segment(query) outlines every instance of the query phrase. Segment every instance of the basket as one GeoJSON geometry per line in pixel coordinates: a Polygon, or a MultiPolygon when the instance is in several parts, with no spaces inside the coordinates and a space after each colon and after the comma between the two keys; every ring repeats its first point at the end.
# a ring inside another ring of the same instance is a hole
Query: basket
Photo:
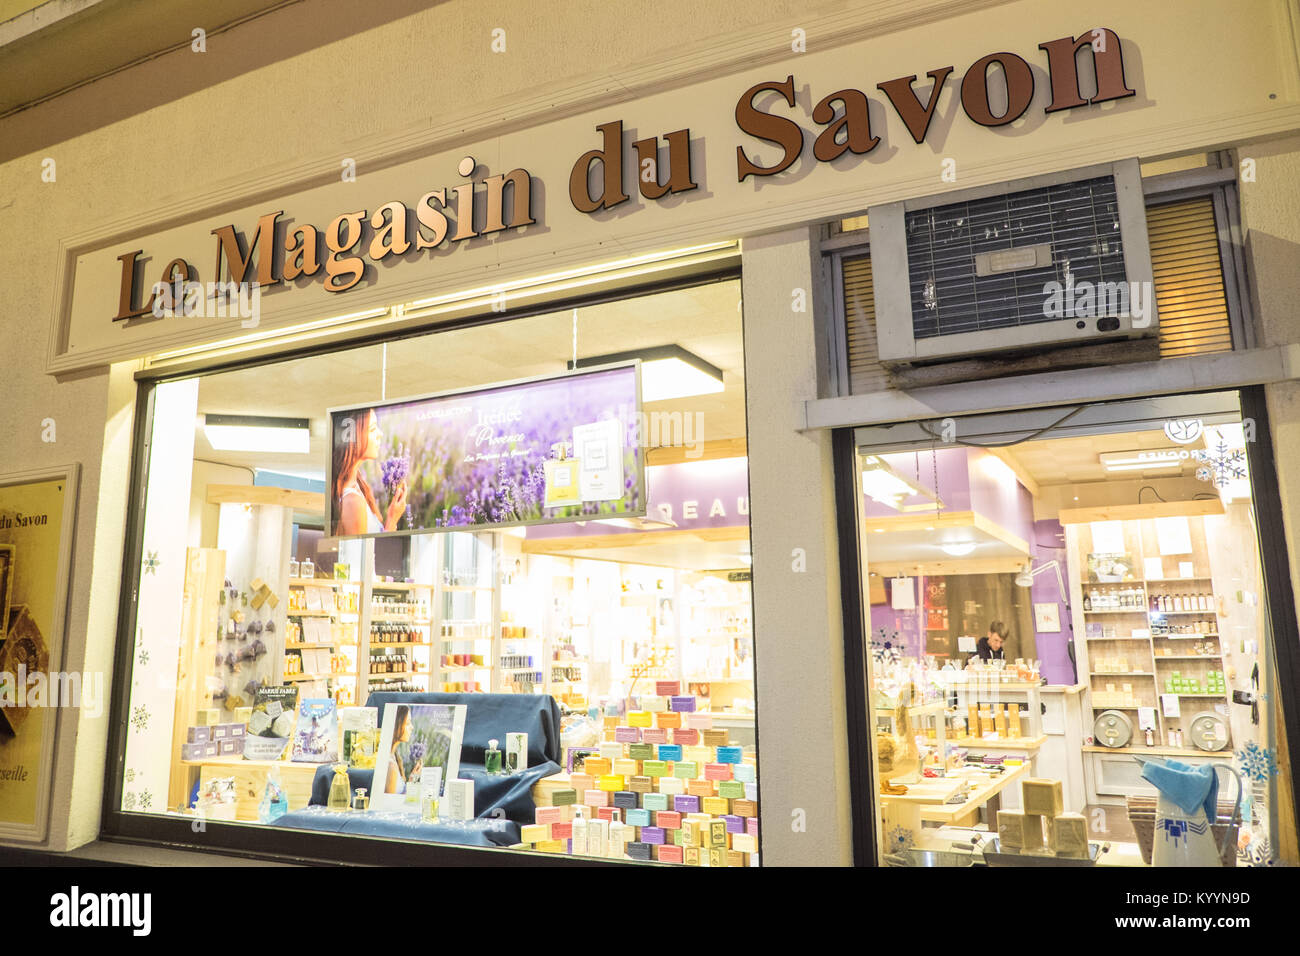
{"type": "MultiPolygon", "coordinates": [[[[1134,829],[1138,846],[1144,863],[1150,865],[1152,861],[1155,830],[1157,798],[1140,796],[1128,796],[1127,801],[1127,816],[1134,829]]],[[[1216,822],[1212,824],[1212,829],[1220,854],[1223,867],[1235,867],[1237,863],[1237,845],[1239,833],[1239,821],[1234,819],[1235,804],[1219,801],[1216,822]]]]}

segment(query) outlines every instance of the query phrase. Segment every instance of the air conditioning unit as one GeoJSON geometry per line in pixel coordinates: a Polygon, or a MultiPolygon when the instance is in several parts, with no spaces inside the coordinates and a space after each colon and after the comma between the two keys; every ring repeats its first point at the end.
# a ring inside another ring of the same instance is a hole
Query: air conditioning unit
{"type": "Polygon", "coordinates": [[[868,210],[879,355],[884,364],[926,363],[976,355],[1156,335],[1158,328],[1140,170],[1136,159],[872,207],[868,210]]]}

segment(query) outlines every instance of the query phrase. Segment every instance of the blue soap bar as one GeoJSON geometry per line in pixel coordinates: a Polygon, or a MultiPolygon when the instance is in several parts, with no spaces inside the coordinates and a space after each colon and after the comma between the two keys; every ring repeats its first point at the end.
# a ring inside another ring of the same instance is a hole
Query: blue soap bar
{"type": "Polygon", "coordinates": [[[716,762],[730,764],[738,764],[742,762],[743,756],[743,751],[742,747],[724,746],[717,747],[717,757],[716,762]]]}
{"type": "Polygon", "coordinates": [[[657,811],[669,809],[669,795],[664,793],[652,792],[641,794],[642,800],[641,807],[648,811],[657,811]]]}
{"type": "Polygon", "coordinates": [[[651,822],[651,811],[647,809],[631,808],[626,811],[625,821],[628,825],[635,826],[650,826],[651,822]]]}
{"type": "Polygon", "coordinates": [[[750,764],[739,763],[733,767],[733,780],[748,783],[756,781],[756,769],[754,765],[750,764]]]}
{"type": "Polygon", "coordinates": [[[657,756],[660,761],[672,761],[674,762],[682,760],[682,746],[675,744],[663,744],[658,746],[658,752],[657,756]]]}
{"type": "Polygon", "coordinates": [[[618,791],[613,794],[613,806],[624,809],[635,809],[638,805],[638,794],[631,791],[618,791]]]}
{"type": "Polygon", "coordinates": [[[631,842],[626,845],[626,852],[629,857],[636,860],[652,860],[653,849],[651,844],[642,842],[631,842]]]}

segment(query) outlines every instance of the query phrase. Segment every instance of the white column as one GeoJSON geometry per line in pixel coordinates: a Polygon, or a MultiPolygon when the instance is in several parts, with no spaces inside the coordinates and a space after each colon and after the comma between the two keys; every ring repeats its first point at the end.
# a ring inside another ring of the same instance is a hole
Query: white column
{"type": "Polygon", "coordinates": [[[765,865],[847,865],[852,861],[841,608],[830,433],[797,431],[799,402],[817,397],[817,338],[812,303],[821,265],[810,229],[797,229],[745,241],[743,248],[743,299],[751,524],[762,846],[765,865]],[[801,299],[806,311],[794,312],[801,299]]]}

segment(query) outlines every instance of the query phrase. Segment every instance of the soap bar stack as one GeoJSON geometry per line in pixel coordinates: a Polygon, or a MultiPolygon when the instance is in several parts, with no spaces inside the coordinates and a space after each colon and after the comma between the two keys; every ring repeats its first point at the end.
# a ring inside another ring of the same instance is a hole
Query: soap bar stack
{"type": "Polygon", "coordinates": [[[243,754],[243,740],[245,733],[245,725],[241,723],[217,723],[192,726],[187,729],[186,741],[181,745],[181,759],[191,761],[220,756],[238,756],[243,754]]]}
{"type": "Polygon", "coordinates": [[[657,682],[655,696],[640,698],[641,710],[628,710],[624,717],[608,716],[598,754],[587,757],[581,771],[570,774],[568,788],[537,788],[538,803],[534,824],[522,827],[522,846],[548,852],[706,866],[742,866],[758,864],[757,774],[756,755],[730,743],[726,730],[713,728],[710,714],[696,713],[696,697],[680,695],[676,682],[657,682]]]}
{"type": "Polygon", "coordinates": [[[1053,855],[1064,858],[1089,859],[1088,837],[1086,821],[1082,814],[1063,812],[1062,781],[1047,779],[1026,779],[1022,785],[1022,811],[999,810],[997,822],[1000,848],[1004,852],[1040,855],[1053,855]]]}

